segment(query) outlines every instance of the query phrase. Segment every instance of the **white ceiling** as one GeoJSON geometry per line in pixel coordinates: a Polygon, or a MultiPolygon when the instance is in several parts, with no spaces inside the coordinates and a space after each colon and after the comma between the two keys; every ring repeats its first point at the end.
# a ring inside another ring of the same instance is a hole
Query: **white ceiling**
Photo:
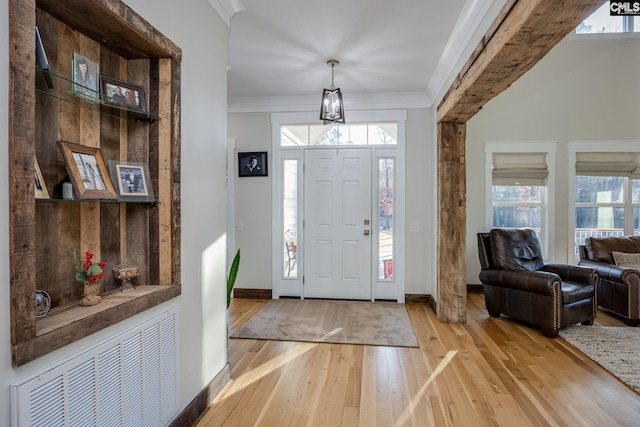
{"type": "Polygon", "coordinates": [[[335,59],[341,62],[335,70],[335,86],[341,88],[346,104],[353,98],[372,95],[417,100],[425,106],[431,106],[435,96],[445,83],[463,49],[494,1],[489,0],[231,0],[239,13],[231,14],[228,59],[228,102],[239,110],[250,111],[250,105],[269,104],[269,99],[312,99],[319,98],[322,89],[331,86],[331,68],[325,64],[328,59],[335,59]]]}

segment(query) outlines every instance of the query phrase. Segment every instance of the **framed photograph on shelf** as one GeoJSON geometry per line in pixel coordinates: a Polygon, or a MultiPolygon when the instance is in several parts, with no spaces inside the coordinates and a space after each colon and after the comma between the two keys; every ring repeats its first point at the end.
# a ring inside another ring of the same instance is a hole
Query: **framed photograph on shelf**
{"type": "Polygon", "coordinates": [[[89,59],[74,51],[73,56],[72,71],[73,69],[73,92],[84,97],[85,97],[99,101],[99,94],[97,85],[99,73],[99,64],[89,59]]]}
{"type": "Polygon", "coordinates": [[[110,179],[109,172],[101,153],[100,149],[85,146],[65,141],[58,141],[58,145],[64,158],[69,177],[75,192],[79,199],[94,199],[98,200],[103,199],[118,199],[116,192],[110,179]]]}
{"type": "Polygon", "coordinates": [[[101,90],[104,95],[106,102],[112,104],[139,109],[146,112],[147,111],[143,87],[109,77],[101,76],[101,90]]]}
{"type": "Polygon", "coordinates": [[[240,152],[238,155],[239,177],[260,176],[268,176],[268,169],[267,152],[240,152]]]}
{"type": "Polygon", "coordinates": [[[144,202],[155,202],[153,188],[147,164],[136,162],[124,162],[111,160],[109,163],[109,168],[112,180],[115,184],[119,201],[144,202]]]}
{"type": "Polygon", "coordinates": [[[42,74],[46,82],[48,88],[51,89],[54,87],[51,75],[49,73],[49,64],[44,47],[40,33],[38,28],[36,25],[35,29],[36,39],[36,56],[37,64],[40,68],[42,70],[42,74]]]}
{"type": "Polygon", "coordinates": [[[36,157],[34,155],[34,168],[35,172],[34,185],[35,199],[49,199],[50,197],[42,174],[36,157]]]}

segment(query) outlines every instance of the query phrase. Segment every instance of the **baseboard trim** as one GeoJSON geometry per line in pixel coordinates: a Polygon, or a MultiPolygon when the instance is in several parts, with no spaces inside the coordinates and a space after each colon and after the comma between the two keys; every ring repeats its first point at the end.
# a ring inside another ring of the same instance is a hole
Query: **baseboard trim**
{"type": "Polygon", "coordinates": [[[259,299],[272,299],[272,289],[252,289],[234,288],[234,298],[259,299]]]}
{"type": "MultiPolygon", "coordinates": [[[[246,289],[238,288],[234,290],[234,298],[259,299],[272,299],[272,290],[268,289],[246,289]]],[[[405,294],[405,302],[409,303],[424,304],[432,304],[433,299],[431,295],[427,294],[405,294]]],[[[473,284],[467,284],[467,294],[483,294],[484,292],[483,285],[473,284]]]]}
{"type": "Polygon", "coordinates": [[[228,363],[197,396],[192,401],[169,426],[174,427],[195,426],[197,422],[206,412],[208,408],[215,399],[230,382],[230,367],[228,363]]]}
{"type": "Polygon", "coordinates": [[[427,294],[405,294],[405,303],[418,304],[431,304],[432,299],[433,299],[431,295],[427,294]]]}
{"type": "Polygon", "coordinates": [[[437,315],[437,302],[436,300],[432,298],[430,303],[429,305],[435,314],[437,315]]]}
{"type": "Polygon", "coordinates": [[[484,293],[484,289],[482,284],[478,285],[479,284],[467,284],[467,293],[470,294],[482,294],[484,293]]]}

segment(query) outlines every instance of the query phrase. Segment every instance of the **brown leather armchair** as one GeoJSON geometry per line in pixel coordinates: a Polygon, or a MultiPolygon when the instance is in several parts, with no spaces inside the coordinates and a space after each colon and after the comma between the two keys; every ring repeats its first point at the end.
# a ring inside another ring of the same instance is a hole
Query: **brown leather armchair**
{"type": "Polygon", "coordinates": [[[621,252],[625,254],[640,254],[640,236],[621,236],[619,237],[590,237],[585,240],[585,245],[579,245],[580,260],[579,265],[596,269],[599,279],[597,296],[599,306],[620,316],[626,325],[633,326],[640,324],[640,269],[638,265],[631,266],[617,265],[612,252],[621,252]]]}
{"type": "Polygon", "coordinates": [[[493,229],[488,233],[478,233],[478,246],[481,269],[479,277],[484,287],[486,307],[491,317],[498,317],[502,314],[540,327],[544,335],[551,338],[557,337],[559,330],[575,323],[592,324],[597,312],[596,287],[599,280],[596,271],[591,268],[561,264],[544,264],[539,241],[534,231],[530,229],[493,229]]]}

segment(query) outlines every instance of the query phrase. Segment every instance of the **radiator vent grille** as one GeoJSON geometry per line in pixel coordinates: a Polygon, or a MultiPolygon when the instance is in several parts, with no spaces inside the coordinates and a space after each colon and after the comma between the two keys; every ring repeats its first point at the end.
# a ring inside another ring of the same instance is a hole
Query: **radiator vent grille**
{"type": "Polygon", "coordinates": [[[178,414],[178,362],[177,305],[168,311],[130,330],[39,374],[12,385],[12,426],[53,427],[126,426],[164,426],[178,414]]]}

